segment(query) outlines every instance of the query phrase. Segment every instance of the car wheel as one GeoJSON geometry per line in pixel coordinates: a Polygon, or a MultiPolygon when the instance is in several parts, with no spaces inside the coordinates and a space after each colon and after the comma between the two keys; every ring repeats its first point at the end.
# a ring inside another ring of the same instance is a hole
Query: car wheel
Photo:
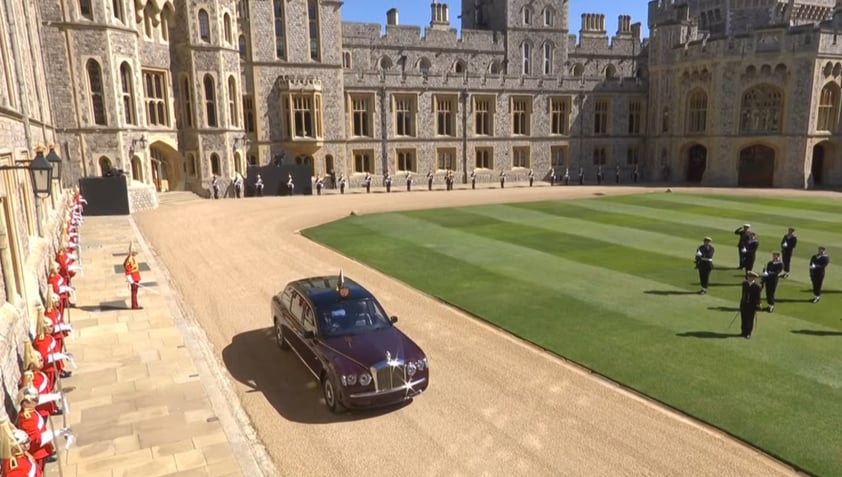
{"type": "Polygon", "coordinates": [[[322,380],[322,387],[325,403],[329,410],[334,413],[341,413],[344,409],[339,400],[338,392],[334,384],[334,382],[329,375],[325,375],[322,380]]]}
{"type": "Polygon", "coordinates": [[[278,319],[275,319],[274,324],[274,331],[275,337],[278,347],[282,350],[289,350],[290,348],[289,344],[286,340],[284,334],[283,327],[278,319]]]}

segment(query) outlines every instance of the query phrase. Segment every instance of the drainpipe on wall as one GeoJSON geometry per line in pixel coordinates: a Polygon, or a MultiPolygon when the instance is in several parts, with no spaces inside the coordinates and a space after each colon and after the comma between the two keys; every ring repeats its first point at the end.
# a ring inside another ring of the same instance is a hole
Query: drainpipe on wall
{"type": "Polygon", "coordinates": [[[467,90],[463,90],[461,94],[462,120],[462,173],[463,171],[462,180],[462,184],[467,184],[468,180],[467,167],[467,108],[468,93],[467,90]]]}
{"type": "Polygon", "coordinates": [[[387,144],[388,134],[388,130],[387,126],[389,117],[388,112],[388,107],[385,87],[382,87],[380,91],[380,116],[381,139],[381,161],[383,177],[385,178],[386,173],[389,171],[388,148],[387,144]]]}

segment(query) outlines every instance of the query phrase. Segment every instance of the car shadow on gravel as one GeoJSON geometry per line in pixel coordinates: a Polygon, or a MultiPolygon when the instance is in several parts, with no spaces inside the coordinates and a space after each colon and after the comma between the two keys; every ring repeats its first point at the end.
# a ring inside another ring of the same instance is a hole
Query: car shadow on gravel
{"type": "Polygon", "coordinates": [[[320,424],[352,421],[377,417],[394,411],[410,403],[369,411],[358,411],[335,414],[328,410],[324,403],[320,386],[315,378],[292,351],[283,351],[278,348],[271,327],[267,327],[244,332],[234,336],[230,344],[222,350],[222,359],[227,369],[236,380],[250,388],[252,392],[260,392],[282,417],[294,422],[320,424]]]}

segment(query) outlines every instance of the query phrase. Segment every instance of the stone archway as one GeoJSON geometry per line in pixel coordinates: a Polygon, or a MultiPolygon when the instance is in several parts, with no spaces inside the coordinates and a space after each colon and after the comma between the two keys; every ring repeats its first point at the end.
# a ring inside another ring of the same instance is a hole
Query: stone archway
{"type": "Polygon", "coordinates": [[[313,156],[309,155],[300,155],[295,158],[295,165],[305,165],[309,167],[311,177],[315,175],[315,162],[313,156]]]}
{"type": "Polygon", "coordinates": [[[113,167],[111,160],[107,156],[103,156],[99,158],[98,163],[100,170],[101,176],[107,176],[111,174],[113,167]]]}
{"type": "Polygon", "coordinates": [[[809,183],[814,186],[822,186],[832,182],[831,173],[833,168],[835,152],[833,145],[830,141],[824,141],[813,146],[809,183]]]}
{"type": "Polygon", "coordinates": [[[158,192],[164,192],[174,190],[184,190],[185,186],[185,165],[183,157],[178,152],[165,142],[159,141],[150,144],[149,149],[152,182],[153,182],[158,192]]]}
{"type": "Polygon", "coordinates": [[[774,181],[775,150],[770,147],[762,145],[753,145],[745,148],[740,151],[738,170],[738,185],[742,187],[774,187],[774,181]]]}
{"type": "Polygon", "coordinates": [[[701,183],[706,169],[707,155],[707,150],[705,146],[698,144],[696,144],[689,148],[687,153],[686,176],[686,181],[692,183],[701,183]]]}
{"type": "Polygon", "coordinates": [[[131,158],[131,168],[132,180],[140,182],[144,182],[143,166],[141,158],[136,155],[131,158]]]}

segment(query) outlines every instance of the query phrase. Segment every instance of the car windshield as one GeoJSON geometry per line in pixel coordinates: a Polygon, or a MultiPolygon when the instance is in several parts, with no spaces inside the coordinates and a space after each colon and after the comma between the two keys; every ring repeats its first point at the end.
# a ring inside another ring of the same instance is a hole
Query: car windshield
{"type": "Polygon", "coordinates": [[[391,323],[383,310],[377,302],[370,298],[356,300],[345,300],[320,307],[317,312],[321,334],[325,337],[329,337],[362,334],[389,327],[391,323]]]}

